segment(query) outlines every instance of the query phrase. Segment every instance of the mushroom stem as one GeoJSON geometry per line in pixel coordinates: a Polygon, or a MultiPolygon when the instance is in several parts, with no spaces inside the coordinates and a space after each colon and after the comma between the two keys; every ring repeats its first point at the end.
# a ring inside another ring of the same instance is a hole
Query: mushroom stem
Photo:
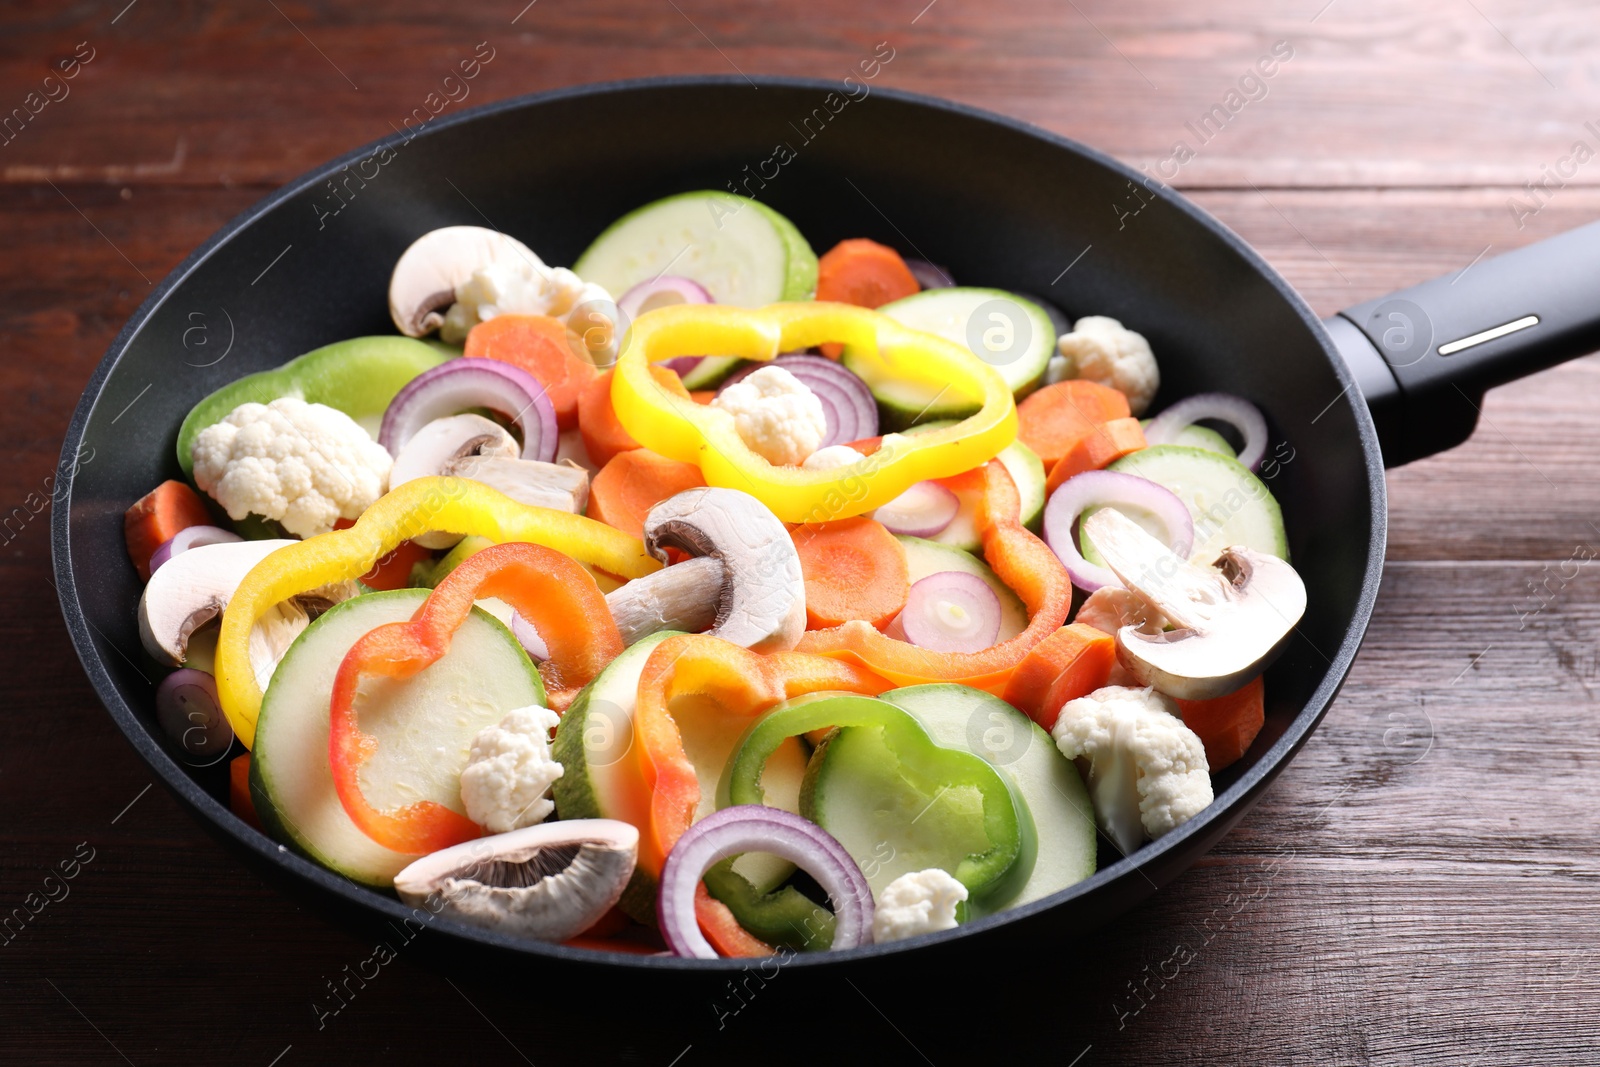
{"type": "Polygon", "coordinates": [[[606,599],[626,646],[663,629],[698,633],[710,629],[717,620],[721,590],[725,580],[725,567],[721,559],[707,556],[690,559],[629,583],[607,595],[606,599]]]}
{"type": "Polygon", "coordinates": [[[486,455],[465,455],[446,463],[441,474],[472,479],[488,485],[520,503],[578,514],[586,509],[589,493],[588,472],[574,464],[561,464],[486,455]]]}

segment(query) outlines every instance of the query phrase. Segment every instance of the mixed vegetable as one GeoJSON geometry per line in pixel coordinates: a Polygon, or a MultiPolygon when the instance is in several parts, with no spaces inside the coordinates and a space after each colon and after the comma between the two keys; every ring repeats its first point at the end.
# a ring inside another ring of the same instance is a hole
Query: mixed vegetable
{"type": "Polygon", "coordinates": [[[512,937],[706,957],[837,949],[928,934],[1056,893],[1093,873],[1101,844],[1124,855],[1180,827],[1213,801],[1212,775],[1245,756],[1264,724],[1263,671],[1306,609],[1275,499],[1253,472],[1266,454],[1267,423],[1249,401],[1216,393],[1186,398],[1142,422],[1160,387],[1156,356],[1143,336],[1103,315],[1076,320],[1019,293],[957,286],[945,271],[866,238],[842,241],[819,259],[787,218],[720,193],[689,193],[644,206],[606,229],[570,270],[550,267],[515,237],[467,225],[425,233],[395,264],[389,306],[399,335],[343,340],[224,386],[193,408],[176,435],[181,472],[127,510],[127,549],[145,586],[138,621],[147,652],[175,670],[156,689],[156,718],[176,753],[196,766],[229,758],[234,810],[277,840],[352,880],[512,937]]]}

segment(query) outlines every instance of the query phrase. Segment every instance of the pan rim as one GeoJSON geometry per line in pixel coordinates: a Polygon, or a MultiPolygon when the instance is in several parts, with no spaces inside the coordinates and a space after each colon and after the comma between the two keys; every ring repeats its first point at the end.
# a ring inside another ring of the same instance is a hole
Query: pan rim
{"type": "MultiPolygon", "coordinates": [[[[1292,759],[1325,715],[1347,677],[1369,625],[1381,577],[1386,548],[1387,495],[1381,452],[1374,424],[1354,378],[1322,324],[1301,296],[1240,236],[1175,190],[1094,148],[1016,118],[921,93],[883,87],[872,91],[892,101],[998,126],[1083,157],[1127,179],[1144,184],[1169,205],[1216,235],[1272,286],[1316,338],[1351,404],[1366,470],[1371,528],[1367,559],[1353,618],[1319,683],[1285,731],[1204,813],[1171,833],[1051,896],[945,931],[887,945],[870,945],[839,952],[792,955],[786,966],[838,967],[954,943],[1067,905],[1158,860],[1193,837],[1213,832],[1220,838],[1292,759]]],[[[409,139],[401,133],[382,138],[337,157],[283,184],[229,220],[167,274],[117,333],[85,385],[67,431],[57,471],[73,471],[64,500],[52,509],[51,552],[58,597],[74,650],[99,699],[125,737],[163,783],[211,831],[341,903],[397,921],[413,916],[413,909],[292,852],[247,825],[201,787],[151,736],[104,665],[74,581],[70,537],[75,469],[72,464],[104,387],[134,339],[179,285],[223,246],[285,201],[323,182],[343,167],[409,139]]],[[[765,87],[836,91],[839,83],[824,79],[776,76],[676,75],[588,83],[508,98],[439,118],[411,137],[426,136],[489,116],[569,99],[695,87],[765,87]]],[[[620,967],[636,973],[730,973],[745,965],[734,959],[702,960],[614,953],[515,939],[434,916],[429,925],[448,937],[492,950],[592,967],[620,967]]]]}

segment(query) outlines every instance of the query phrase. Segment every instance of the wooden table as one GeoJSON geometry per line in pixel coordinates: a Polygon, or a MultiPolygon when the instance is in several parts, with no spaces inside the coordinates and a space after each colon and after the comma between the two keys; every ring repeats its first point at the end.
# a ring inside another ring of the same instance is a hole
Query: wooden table
{"type": "MultiPolygon", "coordinates": [[[[7,526],[0,555],[0,659],[10,677],[0,729],[0,910],[57,896],[0,949],[0,1060],[21,1063],[213,1063],[454,1062],[715,1062],[736,1056],[950,1063],[967,1054],[1026,1048],[1056,1063],[1569,1063],[1592,1060],[1600,1038],[1597,962],[1600,570],[1583,564],[1600,535],[1600,364],[1588,358],[1490,394],[1477,435],[1456,451],[1393,473],[1390,560],[1374,624],[1349,685],[1305,750],[1240,827],[1192,871],[1112,926],[1044,949],[1037,970],[930,975],[913,986],[766,989],[720,1031],[710,1002],[667,1014],[588,982],[565,988],[538,974],[511,986],[403,954],[318,1029],[326,984],[371,955],[371,943],[259,881],[178,809],[111,726],[79,670],[56,609],[44,513],[7,526]]],[[[1156,3],[1152,0],[712,3],[708,0],[508,0],[487,4],[274,2],[225,5],[117,0],[56,6],[9,4],[0,41],[0,109],[38,106],[35,89],[56,95],[0,146],[5,425],[0,512],[42,497],[76,396],[113,335],[162,275],[225,220],[303,169],[386,133],[482,41],[498,56],[471,85],[469,104],[585,81],[680,71],[841,76],[880,40],[896,50],[880,81],[1011,113],[1153,169],[1278,40],[1293,54],[1172,180],[1262,250],[1321,314],[1583,223],[1600,214],[1600,160],[1532,200],[1529,190],[1581,141],[1600,148],[1600,25],[1585,5],[1477,0],[1156,3]],[[64,89],[44,76],[75,51],[81,63],[64,89]]]]}

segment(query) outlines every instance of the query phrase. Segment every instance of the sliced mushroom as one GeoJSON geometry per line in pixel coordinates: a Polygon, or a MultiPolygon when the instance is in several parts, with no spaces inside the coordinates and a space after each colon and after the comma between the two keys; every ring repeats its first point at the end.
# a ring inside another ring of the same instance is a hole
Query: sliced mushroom
{"type": "Polygon", "coordinates": [[[589,473],[575,463],[554,463],[497,456],[466,456],[447,463],[441,473],[480,481],[521,503],[579,514],[586,508],[589,494],[589,473]]]}
{"type": "Polygon", "coordinates": [[[434,230],[417,239],[401,256],[390,279],[389,300],[391,315],[396,327],[406,336],[421,337],[439,328],[445,320],[442,312],[455,302],[457,286],[469,280],[476,270],[504,263],[543,263],[524,243],[497,231],[475,226],[453,226],[434,230]]]}
{"type": "MultiPolygon", "coordinates": [[[[184,665],[190,636],[202,625],[219,616],[248,572],[275,550],[299,542],[285,539],[219,543],[197,547],[174,556],[153,574],[141,597],[138,614],[141,642],[153,658],[176,667],[184,665]]],[[[263,690],[289,645],[323,609],[360,592],[356,582],[346,582],[312,591],[279,605],[261,617],[248,639],[252,665],[263,690]]]]}
{"type": "Polygon", "coordinates": [[[511,935],[547,941],[564,941],[588,929],[618,901],[635,868],[639,831],[629,823],[607,819],[579,819],[542,824],[470,841],[429,855],[409,865],[395,877],[395,888],[402,901],[470,924],[511,935]]]}
{"type": "Polygon", "coordinates": [[[686,491],[656,505],[645,518],[643,543],[654,556],[666,562],[669,547],[689,554],[693,558],[627,584],[606,596],[626,645],[665,628],[707,633],[760,652],[792,649],[803,634],[806,622],[804,584],[798,555],[784,525],[769,509],[747,493],[725,488],[703,488],[686,491]]]}
{"type": "Polygon", "coordinates": [[[1228,547],[1212,567],[1201,566],[1185,561],[1115,508],[1102,508],[1084,520],[1084,529],[1110,568],[1126,587],[1150,602],[1175,629],[1155,634],[1130,624],[1116,631],[1119,660],[1143,684],[1180,699],[1209,699],[1235,691],[1260,673],[1275,657],[1306,610],[1306,589],[1299,575],[1284,559],[1239,547],[1228,547]]]}
{"type": "MultiPolygon", "coordinates": [[[[464,458],[480,456],[516,458],[520,453],[520,447],[510,433],[492,420],[476,414],[460,414],[433,420],[427,423],[400,448],[390,474],[390,490],[415,478],[444,474],[451,465],[464,458]]],[[[437,531],[431,531],[414,538],[416,544],[429,549],[448,549],[461,540],[461,535],[437,531]]]]}

